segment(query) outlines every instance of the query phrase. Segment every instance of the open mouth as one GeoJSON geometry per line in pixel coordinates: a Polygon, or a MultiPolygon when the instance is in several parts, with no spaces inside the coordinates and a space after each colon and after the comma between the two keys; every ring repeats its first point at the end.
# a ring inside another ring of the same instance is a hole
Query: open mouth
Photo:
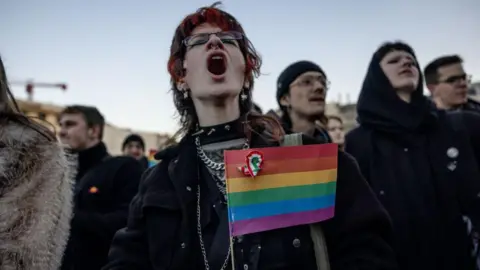
{"type": "Polygon", "coordinates": [[[325,102],[325,98],[321,97],[312,97],[314,98],[310,98],[309,101],[314,102],[325,102]]]}
{"type": "Polygon", "coordinates": [[[400,75],[412,75],[413,74],[412,70],[408,69],[402,71],[401,70],[400,75]]]}
{"type": "Polygon", "coordinates": [[[225,73],[226,71],[226,58],[224,54],[222,53],[213,53],[208,57],[207,62],[207,68],[209,72],[215,75],[221,75],[225,73]]]}

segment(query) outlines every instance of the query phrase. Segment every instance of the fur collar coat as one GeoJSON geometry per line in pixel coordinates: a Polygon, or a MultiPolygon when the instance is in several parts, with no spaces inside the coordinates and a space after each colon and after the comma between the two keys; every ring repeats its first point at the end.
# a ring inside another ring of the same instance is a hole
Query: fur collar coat
{"type": "Polygon", "coordinates": [[[0,126],[0,269],[5,270],[21,269],[30,270],[54,270],[59,268],[69,233],[73,194],[72,183],[74,175],[73,156],[67,154],[57,141],[50,141],[35,130],[10,121],[6,126],[0,126]]]}

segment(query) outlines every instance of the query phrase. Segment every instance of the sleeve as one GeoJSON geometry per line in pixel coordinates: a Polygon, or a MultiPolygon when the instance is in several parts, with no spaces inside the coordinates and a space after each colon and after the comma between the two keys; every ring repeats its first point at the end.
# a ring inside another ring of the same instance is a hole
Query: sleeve
{"type": "MultiPolygon", "coordinates": [[[[124,227],[127,222],[127,220],[129,205],[138,190],[139,183],[143,170],[140,163],[133,159],[129,159],[122,164],[115,174],[113,181],[113,185],[114,203],[115,207],[111,212],[103,214],[103,213],[88,212],[79,210],[75,212],[72,222],[72,230],[84,230],[97,235],[102,238],[111,239],[116,231],[124,227]]],[[[116,162],[121,162],[120,160],[116,162]]]]}
{"type": "Polygon", "coordinates": [[[464,122],[470,136],[470,141],[479,169],[480,167],[480,114],[478,113],[468,112],[464,112],[464,122]]]}
{"type": "Polygon", "coordinates": [[[392,225],[386,210],[383,208],[362,176],[355,160],[349,155],[339,151],[338,165],[337,188],[337,193],[335,209],[335,217],[331,220],[327,221],[324,226],[332,270],[376,270],[397,269],[397,264],[395,254],[391,246],[392,238],[392,225]]]}
{"type": "Polygon", "coordinates": [[[149,262],[149,255],[147,236],[147,231],[145,221],[142,214],[142,202],[145,195],[145,179],[148,177],[155,167],[151,167],[142,176],[140,183],[138,194],[131,201],[127,224],[125,228],[118,230],[113,239],[110,249],[109,256],[109,263],[101,269],[103,270],[150,270],[152,269],[149,262]]]}
{"type": "MultiPolygon", "coordinates": [[[[459,187],[459,199],[463,214],[469,217],[471,220],[475,231],[480,232],[480,179],[473,177],[462,177],[463,181],[458,181],[459,187]]],[[[472,112],[464,112],[463,117],[464,123],[470,139],[470,145],[473,153],[472,153],[476,160],[477,168],[465,168],[464,174],[470,176],[475,175],[480,176],[480,115],[472,112]]]]}
{"type": "Polygon", "coordinates": [[[360,172],[368,183],[370,170],[369,169],[369,161],[368,157],[369,151],[368,147],[366,147],[368,144],[368,139],[366,135],[365,137],[363,132],[357,128],[349,132],[345,137],[345,152],[349,154],[354,157],[360,169],[360,172]]]}

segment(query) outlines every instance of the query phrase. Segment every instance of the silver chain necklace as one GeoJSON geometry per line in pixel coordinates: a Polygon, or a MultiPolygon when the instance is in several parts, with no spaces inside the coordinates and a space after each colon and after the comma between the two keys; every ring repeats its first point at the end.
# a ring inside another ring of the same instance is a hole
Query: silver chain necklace
{"type": "Polygon", "coordinates": [[[225,170],[225,164],[222,162],[216,162],[207,157],[200,143],[200,141],[199,137],[196,137],[195,140],[197,151],[199,157],[206,166],[216,171],[225,170]]]}
{"type": "MultiPolygon", "coordinates": [[[[223,185],[225,185],[225,166],[224,162],[216,162],[210,159],[205,153],[200,143],[199,137],[195,137],[195,142],[198,156],[207,167],[208,168],[223,175],[220,180],[223,180],[223,185]]],[[[201,223],[201,218],[200,195],[200,185],[198,185],[197,190],[197,231],[199,238],[200,246],[205,266],[205,270],[210,270],[207,256],[205,246],[203,241],[203,237],[201,223]]],[[[229,245],[228,253],[224,262],[220,270],[226,269],[232,251],[231,249],[231,245],[229,245]]],[[[218,187],[226,199],[226,192],[225,188],[221,189],[216,180],[218,187]]],[[[243,149],[249,149],[249,143],[247,139],[243,145],[243,149]]],[[[214,176],[221,177],[216,173],[214,173],[214,176]]],[[[230,240],[233,241],[233,239],[230,240]]]]}
{"type": "MultiPolygon", "coordinates": [[[[205,153],[201,145],[199,137],[195,137],[195,144],[197,149],[197,153],[202,162],[209,168],[215,171],[218,171],[225,170],[225,166],[224,162],[216,162],[210,159],[205,153]]],[[[248,139],[246,139],[242,149],[248,149],[249,147],[249,143],[248,139]]]]}
{"type": "MultiPolygon", "coordinates": [[[[205,267],[205,270],[210,270],[210,269],[206,252],[205,246],[203,241],[203,237],[201,225],[201,219],[200,194],[200,185],[198,185],[197,190],[197,231],[199,238],[200,246],[205,267]]],[[[231,245],[229,245],[229,247],[227,255],[225,260],[220,270],[222,270],[226,269],[231,253],[231,245]]]]}

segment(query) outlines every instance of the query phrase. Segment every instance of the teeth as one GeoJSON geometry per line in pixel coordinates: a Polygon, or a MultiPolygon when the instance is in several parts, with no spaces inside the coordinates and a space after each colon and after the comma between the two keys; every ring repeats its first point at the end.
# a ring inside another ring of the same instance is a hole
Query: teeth
{"type": "Polygon", "coordinates": [[[223,56],[213,56],[212,59],[215,60],[219,60],[223,59],[223,56]]]}

